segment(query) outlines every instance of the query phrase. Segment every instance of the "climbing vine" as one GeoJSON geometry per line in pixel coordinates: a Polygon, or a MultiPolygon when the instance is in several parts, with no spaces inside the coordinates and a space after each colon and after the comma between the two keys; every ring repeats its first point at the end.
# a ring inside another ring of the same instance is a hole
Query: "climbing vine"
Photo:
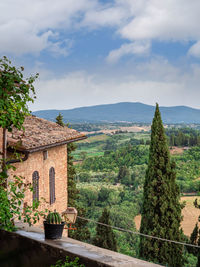
{"type": "Polygon", "coordinates": [[[26,116],[30,114],[28,106],[28,102],[34,102],[35,96],[35,90],[33,84],[38,75],[38,74],[25,79],[23,73],[24,69],[23,67],[17,68],[13,66],[10,60],[5,56],[0,59],[0,127],[3,131],[2,145],[1,143],[2,151],[0,157],[0,228],[11,231],[15,229],[14,222],[16,218],[25,222],[29,223],[29,225],[36,222],[43,213],[38,211],[39,202],[35,200],[31,206],[27,205],[23,206],[23,201],[26,191],[33,191],[32,185],[25,182],[25,178],[16,176],[15,175],[9,180],[9,171],[15,170],[15,167],[9,163],[6,152],[7,150],[7,131],[12,132],[13,126],[19,130],[23,129],[23,123],[26,116]]]}

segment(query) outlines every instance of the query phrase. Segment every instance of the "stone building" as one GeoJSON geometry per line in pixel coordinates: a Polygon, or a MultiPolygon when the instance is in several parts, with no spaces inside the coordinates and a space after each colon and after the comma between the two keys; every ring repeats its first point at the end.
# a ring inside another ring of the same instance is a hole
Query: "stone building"
{"type": "MultiPolygon", "coordinates": [[[[7,158],[10,163],[16,167],[15,171],[10,172],[9,179],[12,178],[13,174],[24,177],[26,182],[33,184],[33,192],[27,191],[25,196],[24,203],[31,204],[35,198],[39,200],[43,198],[47,201],[41,203],[41,210],[45,208],[53,211],[55,209],[60,212],[64,211],[67,207],[67,143],[78,141],[86,138],[86,136],[74,130],[67,127],[62,127],[55,123],[33,116],[27,116],[23,124],[25,131],[21,130],[13,129],[12,133],[7,132],[7,158]],[[13,158],[13,151],[16,150],[20,155],[20,160],[13,158]]],[[[2,152],[2,137],[3,131],[0,127],[0,152],[2,152]]]]}

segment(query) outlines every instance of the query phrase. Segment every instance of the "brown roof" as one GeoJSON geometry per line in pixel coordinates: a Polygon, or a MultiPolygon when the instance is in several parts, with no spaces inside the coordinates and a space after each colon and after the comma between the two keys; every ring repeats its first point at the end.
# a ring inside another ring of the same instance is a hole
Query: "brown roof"
{"type": "Polygon", "coordinates": [[[80,133],[77,131],[67,127],[63,127],[53,122],[33,116],[28,116],[25,120],[23,125],[26,131],[21,130],[13,129],[12,133],[8,133],[8,145],[13,146],[17,146],[18,149],[24,151],[33,152],[45,149],[45,148],[52,147],[72,142],[80,140],[87,138],[84,134],[80,133]]]}

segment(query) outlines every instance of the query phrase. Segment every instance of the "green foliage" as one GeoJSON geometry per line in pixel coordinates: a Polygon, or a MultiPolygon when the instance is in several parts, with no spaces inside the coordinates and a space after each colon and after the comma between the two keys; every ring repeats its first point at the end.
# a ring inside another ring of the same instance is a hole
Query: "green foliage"
{"type": "Polygon", "coordinates": [[[119,182],[122,184],[128,185],[127,186],[132,184],[130,172],[128,168],[127,169],[126,165],[122,166],[120,166],[119,171],[116,182],[118,183],[119,182]]]}
{"type": "MultiPolygon", "coordinates": [[[[38,76],[37,74],[26,79],[24,79],[23,74],[24,68],[22,67],[18,69],[4,56],[0,61],[0,127],[11,132],[13,127],[15,127],[20,130],[23,129],[23,124],[25,116],[29,115],[28,102],[33,102],[35,97],[35,91],[33,85],[33,83],[38,76]]],[[[39,220],[39,215],[43,215],[37,210],[38,208],[39,202],[34,202],[32,206],[25,205],[22,211],[23,199],[27,190],[32,190],[31,184],[25,184],[23,177],[14,176],[12,180],[8,181],[8,171],[11,169],[16,169],[11,165],[6,163],[6,155],[4,150],[3,152],[3,159],[1,160],[0,181],[0,227],[9,231],[15,230],[14,221],[15,218],[31,224],[39,220]]],[[[6,139],[6,130],[3,133],[3,144],[6,139]]]]}
{"type": "MultiPolygon", "coordinates": [[[[76,150],[76,145],[72,143],[67,144],[67,152],[68,150],[67,157],[68,179],[68,205],[77,208],[79,215],[84,217],[85,213],[86,213],[86,209],[78,205],[76,200],[79,198],[79,191],[76,186],[75,178],[76,172],[75,168],[73,164],[73,159],[72,152],[76,150]]],[[[87,242],[90,238],[90,233],[87,226],[87,221],[82,221],[84,220],[77,219],[75,226],[78,230],[72,231],[69,232],[69,237],[85,242],[87,242]]]]}
{"type": "Polygon", "coordinates": [[[59,125],[64,127],[65,125],[63,121],[63,117],[60,112],[59,114],[56,118],[56,123],[59,125]]]}
{"type": "MultiPolygon", "coordinates": [[[[171,162],[161,117],[158,106],[157,104],[151,130],[151,141],[148,166],[145,179],[144,188],[144,192],[140,232],[145,234],[167,239],[179,241],[183,241],[183,235],[180,229],[181,218],[181,206],[179,202],[180,195],[178,186],[176,185],[176,181],[175,163],[171,162]]],[[[176,267],[182,267],[184,262],[183,255],[183,246],[144,237],[141,237],[140,242],[140,257],[141,257],[147,260],[176,267]]]]}
{"type": "Polygon", "coordinates": [[[76,172],[75,168],[73,164],[73,159],[72,152],[75,151],[76,147],[77,146],[73,143],[69,143],[67,146],[67,160],[68,178],[68,205],[73,207],[74,206],[76,205],[76,202],[75,202],[78,197],[78,192],[79,194],[78,188],[77,190],[76,185],[75,178],[76,172]]]}
{"type": "Polygon", "coordinates": [[[169,138],[169,145],[172,146],[199,146],[200,144],[200,134],[199,130],[192,129],[187,127],[187,128],[176,129],[176,128],[167,129],[166,132],[166,134],[169,138]]]}
{"type": "Polygon", "coordinates": [[[17,129],[21,129],[24,121],[25,116],[29,114],[29,111],[27,103],[33,101],[35,97],[35,91],[33,85],[33,83],[38,76],[38,73],[34,76],[29,77],[28,79],[24,79],[22,71],[24,70],[23,67],[18,69],[12,65],[10,60],[4,57],[0,61],[0,127],[7,129],[11,132],[14,125],[17,129]]]}
{"type": "MultiPolygon", "coordinates": [[[[75,225],[76,230],[70,230],[69,235],[69,237],[73,238],[77,240],[89,243],[90,241],[90,232],[88,228],[88,222],[79,218],[77,218],[75,225]]],[[[86,216],[86,209],[79,206],[78,207],[78,215],[81,217],[85,218],[86,216]]]]}
{"type": "MultiPolygon", "coordinates": [[[[86,210],[82,207],[78,205],[76,201],[79,197],[79,190],[77,189],[75,180],[76,172],[73,162],[74,159],[72,154],[76,149],[76,145],[73,143],[69,143],[67,146],[67,174],[68,182],[67,186],[68,194],[68,206],[75,207],[77,208],[79,215],[84,217],[86,210]]],[[[87,221],[83,221],[78,218],[76,222],[75,226],[78,230],[69,231],[69,237],[82,241],[88,241],[90,238],[90,233],[87,226],[87,221]]],[[[56,119],[57,124],[61,125],[59,126],[64,126],[63,120],[63,116],[59,113],[58,117],[56,119]]]]}
{"type": "MultiPolygon", "coordinates": [[[[191,235],[190,239],[190,243],[196,245],[200,246],[200,230],[197,223],[196,223],[195,227],[191,235]]],[[[192,253],[196,256],[198,256],[197,264],[196,267],[199,267],[200,265],[200,250],[195,248],[191,248],[188,250],[191,254],[192,253]]],[[[198,199],[195,199],[194,204],[195,208],[200,209],[200,205],[197,200],[198,199]]],[[[199,215],[198,221],[200,221],[200,217],[199,215]]]]}
{"type": "Polygon", "coordinates": [[[197,265],[197,257],[192,254],[188,253],[185,254],[186,261],[184,265],[184,267],[199,267],[199,265],[197,265]]]}
{"type": "MultiPolygon", "coordinates": [[[[194,228],[192,233],[191,234],[190,238],[189,243],[193,245],[199,245],[200,243],[200,230],[198,226],[198,224],[197,222],[194,228]]],[[[188,252],[194,255],[194,256],[198,256],[199,249],[194,247],[187,247],[188,252]]]]}
{"type": "MultiPolygon", "coordinates": [[[[74,207],[75,205],[75,201],[77,197],[78,191],[76,188],[75,177],[76,172],[74,167],[73,164],[73,159],[72,152],[75,151],[76,147],[76,145],[72,143],[69,143],[67,146],[67,168],[68,186],[67,184],[68,190],[68,206],[70,206],[74,207]]],[[[56,123],[59,125],[64,127],[63,117],[60,112],[59,114],[56,118],[56,123]]]]}
{"type": "MultiPolygon", "coordinates": [[[[16,229],[14,223],[14,219],[22,220],[22,221],[31,225],[40,220],[40,216],[44,216],[44,212],[39,211],[38,209],[40,202],[35,200],[31,206],[25,204],[22,212],[22,208],[23,202],[25,195],[25,193],[29,191],[33,191],[31,184],[26,184],[23,177],[14,176],[12,180],[7,182],[7,187],[3,187],[5,176],[4,172],[0,172],[0,228],[9,231],[13,231],[16,229]]],[[[11,168],[11,166],[7,166],[7,168],[11,168]]]]}
{"type": "Polygon", "coordinates": [[[55,210],[54,212],[50,212],[49,210],[49,212],[46,219],[47,223],[52,224],[61,224],[62,222],[62,220],[60,214],[55,210]]]}
{"type": "Polygon", "coordinates": [[[147,163],[148,157],[148,148],[142,145],[138,146],[134,146],[128,145],[120,148],[115,151],[110,151],[110,153],[103,156],[98,157],[88,158],[83,162],[82,169],[87,170],[99,171],[106,170],[115,170],[119,168],[120,166],[133,167],[133,166],[142,164],[147,163]]]}
{"type": "MultiPolygon", "coordinates": [[[[86,209],[85,218],[90,218],[97,221],[105,207],[109,207],[111,225],[136,231],[133,218],[141,212],[142,205],[143,187],[148,160],[150,135],[147,131],[143,133],[123,133],[105,137],[103,136],[97,136],[89,137],[87,141],[78,142],[78,148],[76,152],[76,157],[83,151],[87,152],[86,160],[82,163],[75,165],[76,169],[77,187],[80,192],[80,197],[77,201],[78,205],[82,206],[86,209]],[[131,181],[130,185],[124,181],[123,176],[119,174],[124,165],[128,172],[128,176],[131,181]],[[105,149],[108,143],[115,146],[115,151],[105,149]],[[104,153],[103,157],[99,156],[95,157],[96,150],[100,154],[104,153]],[[146,145],[139,145],[141,139],[145,140],[146,145]],[[121,178],[118,180],[119,175],[121,178]]],[[[171,155],[176,162],[177,168],[177,182],[180,186],[182,192],[198,192],[200,182],[197,177],[200,177],[199,161],[200,147],[193,147],[188,150],[184,150],[182,154],[178,155],[171,155]]],[[[115,231],[119,252],[135,257],[139,257],[139,238],[129,233],[115,231]]],[[[185,255],[189,260],[187,266],[196,266],[194,264],[196,257],[186,251],[185,255]]],[[[96,225],[93,223],[87,223],[91,234],[91,239],[95,238],[95,229],[96,225]]],[[[91,242],[88,238],[87,242],[91,242]]]]}
{"type": "MultiPolygon", "coordinates": [[[[93,241],[93,244],[100,247],[115,251],[117,251],[117,244],[115,235],[111,227],[108,227],[103,225],[97,224],[96,231],[96,235],[93,241]]],[[[101,216],[97,222],[109,225],[110,225],[110,215],[109,211],[105,208],[101,216]]]]}
{"type": "Polygon", "coordinates": [[[67,255],[66,258],[64,262],[62,260],[58,260],[55,265],[51,265],[51,267],[85,267],[85,265],[84,264],[80,264],[79,262],[79,258],[77,256],[74,260],[70,260],[70,259],[67,255]]]}

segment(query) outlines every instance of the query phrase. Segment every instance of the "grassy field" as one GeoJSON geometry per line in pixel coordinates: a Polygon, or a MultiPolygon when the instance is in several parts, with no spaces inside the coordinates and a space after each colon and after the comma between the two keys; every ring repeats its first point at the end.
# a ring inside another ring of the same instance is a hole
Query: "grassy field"
{"type": "Polygon", "coordinates": [[[88,138],[81,141],[78,143],[91,143],[101,141],[105,141],[110,137],[105,134],[100,134],[102,135],[97,135],[89,137],[88,138]]]}
{"type": "MultiPolygon", "coordinates": [[[[198,222],[198,218],[200,214],[200,210],[195,208],[193,204],[193,203],[196,198],[199,200],[200,200],[200,196],[185,196],[180,198],[182,202],[185,201],[186,203],[186,205],[182,211],[183,219],[183,220],[181,224],[182,227],[185,235],[190,236],[194,228],[196,223],[198,222]]],[[[137,230],[139,230],[141,221],[141,215],[137,215],[134,220],[136,225],[137,230]]]]}

